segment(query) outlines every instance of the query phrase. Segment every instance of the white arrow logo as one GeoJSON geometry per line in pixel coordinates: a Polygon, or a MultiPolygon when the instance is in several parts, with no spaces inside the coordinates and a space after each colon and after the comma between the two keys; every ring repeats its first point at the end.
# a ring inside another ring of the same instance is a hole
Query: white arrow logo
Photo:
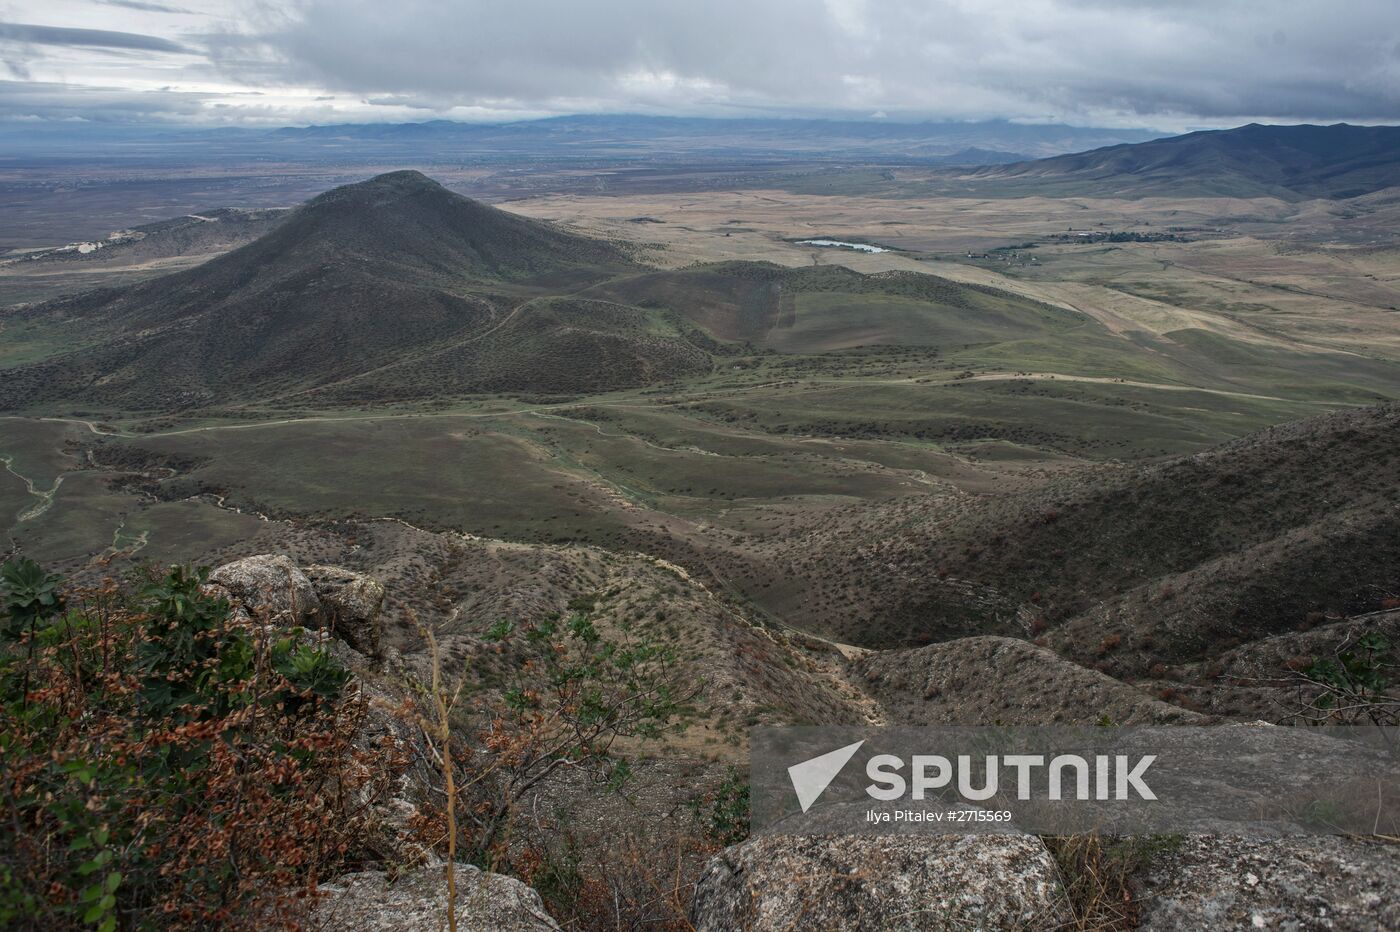
{"type": "Polygon", "coordinates": [[[803,813],[807,812],[863,744],[863,740],[789,767],[788,772],[803,813]]]}

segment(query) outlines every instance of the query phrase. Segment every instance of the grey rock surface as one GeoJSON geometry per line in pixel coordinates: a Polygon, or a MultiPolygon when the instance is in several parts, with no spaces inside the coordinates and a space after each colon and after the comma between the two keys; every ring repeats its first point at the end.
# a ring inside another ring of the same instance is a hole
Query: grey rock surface
{"type": "Polygon", "coordinates": [[[1054,929],[1071,918],[1053,858],[1039,839],[1029,836],[773,836],[758,837],[726,850],[711,860],[697,886],[693,917],[699,932],[734,932],[738,930],[823,930],[1054,929]]]}
{"type": "Polygon", "coordinates": [[[1214,929],[1323,930],[1387,930],[1400,928],[1400,846],[1334,837],[1299,837],[1265,840],[1211,836],[1188,836],[1176,850],[1156,859],[1135,883],[1135,899],[1142,905],[1140,928],[1149,930],[1214,929]]]}
{"type": "MultiPolygon", "coordinates": [[[[391,880],[385,872],[373,871],[346,875],[320,888],[325,895],[314,908],[309,927],[320,932],[436,932],[447,927],[447,883],[443,867],[429,867],[406,872],[391,880]]],[[[458,932],[558,932],[559,926],[545,910],[538,894],[520,881],[459,863],[456,867],[456,915],[458,932]]]]}
{"type": "Polygon", "coordinates": [[[383,584],[368,576],[335,566],[313,565],[305,567],[304,571],[318,597],[325,620],[339,637],[356,650],[369,656],[379,656],[381,649],[382,620],[381,613],[386,592],[383,584]]]}
{"type": "Polygon", "coordinates": [[[209,576],[210,588],[241,605],[252,615],[278,624],[315,626],[320,624],[321,603],[309,579],[289,558],[279,555],[264,554],[247,557],[218,567],[209,576]]]}
{"type": "Polygon", "coordinates": [[[441,784],[441,777],[431,765],[432,754],[421,726],[417,719],[408,687],[391,671],[363,669],[357,671],[355,685],[366,704],[366,712],[351,740],[358,751],[378,755],[393,754],[402,759],[403,764],[390,785],[370,788],[375,795],[357,801],[364,803],[370,820],[369,845],[382,863],[398,867],[442,864],[441,859],[422,841],[417,826],[423,807],[437,805],[433,787],[441,784]]]}

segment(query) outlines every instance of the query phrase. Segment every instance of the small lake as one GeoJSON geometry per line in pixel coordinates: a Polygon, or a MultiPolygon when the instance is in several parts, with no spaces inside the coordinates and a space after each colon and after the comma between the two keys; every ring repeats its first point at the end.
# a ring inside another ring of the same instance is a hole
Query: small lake
{"type": "Polygon", "coordinates": [[[881,253],[891,251],[886,248],[868,244],[825,239],[808,240],[798,241],[801,245],[810,245],[822,247],[831,247],[846,248],[869,253],[881,253]]]}

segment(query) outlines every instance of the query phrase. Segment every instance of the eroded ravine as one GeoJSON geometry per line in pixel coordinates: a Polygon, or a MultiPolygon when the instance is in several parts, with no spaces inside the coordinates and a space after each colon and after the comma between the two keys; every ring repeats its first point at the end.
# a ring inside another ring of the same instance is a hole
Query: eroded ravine
{"type": "Polygon", "coordinates": [[[64,478],[62,474],[55,478],[51,487],[46,491],[39,488],[34,480],[23,475],[14,469],[13,464],[14,456],[0,453],[0,463],[4,464],[6,470],[24,483],[29,494],[39,500],[36,503],[20,511],[16,517],[18,523],[30,521],[47,512],[52,505],[64,478]]]}

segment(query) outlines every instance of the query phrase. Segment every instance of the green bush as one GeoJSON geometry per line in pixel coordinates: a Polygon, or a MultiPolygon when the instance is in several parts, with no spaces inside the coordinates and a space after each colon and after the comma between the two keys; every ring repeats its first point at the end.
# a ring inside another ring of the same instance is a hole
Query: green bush
{"type": "Polygon", "coordinates": [[[59,579],[25,558],[0,567],[0,757],[6,764],[0,804],[0,927],[77,928],[204,928],[249,923],[249,916],[273,917],[292,908],[292,892],[354,857],[363,817],[343,802],[372,775],[346,766],[363,705],[341,695],[350,675],[324,651],[301,642],[298,630],[269,633],[201,589],[207,573],[177,567],[134,588],[112,585],[65,595],[59,579]]]}

